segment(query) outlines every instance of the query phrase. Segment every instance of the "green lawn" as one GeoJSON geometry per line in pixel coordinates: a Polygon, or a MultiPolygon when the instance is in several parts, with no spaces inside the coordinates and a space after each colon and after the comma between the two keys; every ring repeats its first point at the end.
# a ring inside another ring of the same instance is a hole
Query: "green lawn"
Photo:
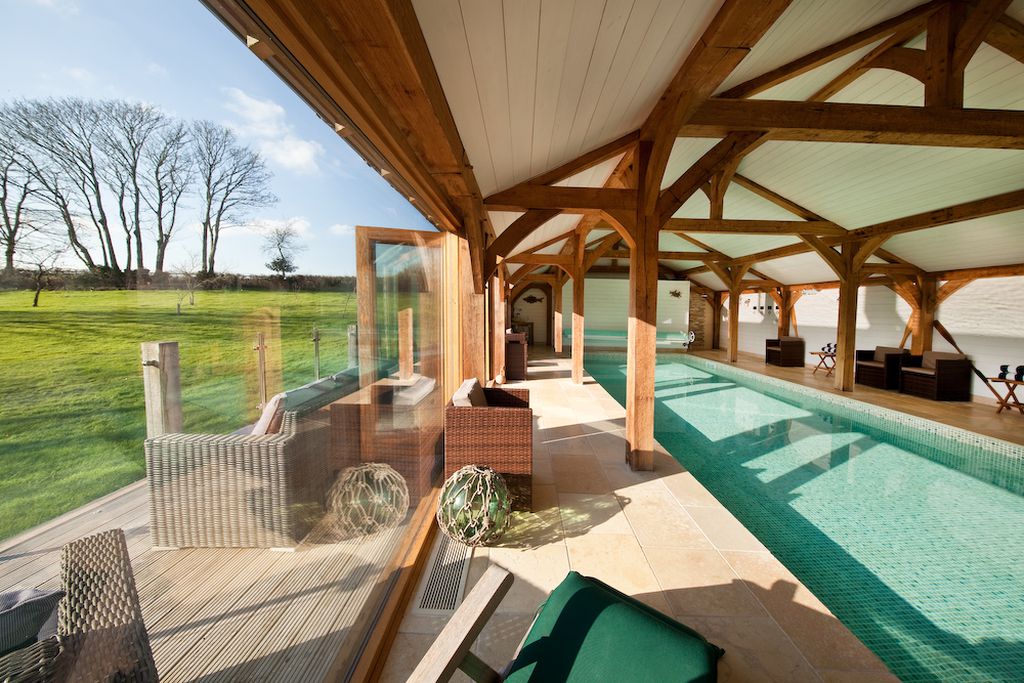
{"type": "Polygon", "coordinates": [[[172,339],[180,344],[185,431],[196,433],[230,432],[255,420],[253,333],[261,311],[280,314],[280,350],[283,388],[293,388],[314,379],[312,328],[318,326],[321,333],[321,363],[323,375],[347,368],[347,327],[357,318],[353,293],[196,292],[196,306],[183,305],[181,316],[176,314],[176,291],[43,292],[40,308],[31,309],[31,292],[0,292],[0,538],[6,538],[143,477],[145,422],[139,343],[172,339]]]}

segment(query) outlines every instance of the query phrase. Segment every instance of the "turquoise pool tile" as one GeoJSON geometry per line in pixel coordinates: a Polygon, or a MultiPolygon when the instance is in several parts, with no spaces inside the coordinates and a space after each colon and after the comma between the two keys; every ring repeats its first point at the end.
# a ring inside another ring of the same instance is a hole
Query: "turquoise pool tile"
{"type": "MultiPolygon", "coordinates": [[[[659,358],[656,379],[656,438],[679,461],[904,681],[1024,681],[1024,447],[698,358],[674,355],[659,358]]],[[[622,403],[625,395],[625,364],[622,354],[587,356],[586,370],[622,403]]]]}

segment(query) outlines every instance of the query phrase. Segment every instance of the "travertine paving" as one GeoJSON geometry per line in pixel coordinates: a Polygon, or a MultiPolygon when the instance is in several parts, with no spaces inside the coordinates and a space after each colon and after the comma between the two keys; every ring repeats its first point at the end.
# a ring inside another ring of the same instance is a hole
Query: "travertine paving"
{"type": "MultiPolygon", "coordinates": [[[[531,361],[529,386],[535,416],[534,511],[516,514],[512,528],[498,546],[475,551],[469,577],[470,587],[491,562],[513,571],[515,583],[473,650],[493,666],[501,668],[511,657],[530,624],[537,607],[571,568],[598,578],[697,629],[728,651],[719,666],[722,681],[896,681],[881,661],[854,636],[708,492],[668,454],[658,451],[655,472],[632,473],[624,462],[624,409],[588,376],[579,387],[570,381],[568,359],[544,358],[531,361]]],[[[383,675],[385,681],[403,681],[447,619],[408,611],[402,624],[383,675]]],[[[456,680],[469,680],[459,672],[456,680]]]]}

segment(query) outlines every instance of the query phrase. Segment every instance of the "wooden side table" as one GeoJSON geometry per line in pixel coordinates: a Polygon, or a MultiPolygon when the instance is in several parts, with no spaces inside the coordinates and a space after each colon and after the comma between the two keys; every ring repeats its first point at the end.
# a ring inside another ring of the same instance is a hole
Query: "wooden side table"
{"type": "Polygon", "coordinates": [[[1024,381],[1012,379],[992,378],[988,380],[993,383],[1003,383],[1006,387],[1006,393],[1004,397],[999,400],[997,415],[1005,409],[1012,411],[1015,407],[1024,416],[1024,405],[1015,393],[1018,387],[1024,386],[1024,381]]]}
{"type": "Polygon", "coordinates": [[[815,351],[810,353],[810,355],[819,357],[818,363],[811,374],[816,374],[819,368],[827,370],[826,377],[832,376],[834,370],[836,354],[832,352],[815,351]]]}

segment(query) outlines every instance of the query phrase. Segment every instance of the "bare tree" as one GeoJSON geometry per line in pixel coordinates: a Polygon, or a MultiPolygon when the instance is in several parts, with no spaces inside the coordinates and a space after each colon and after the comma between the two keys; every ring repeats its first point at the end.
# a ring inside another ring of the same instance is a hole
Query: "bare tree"
{"type": "Polygon", "coordinates": [[[176,225],[180,203],[192,183],[194,175],[194,166],[191,154],[191,142],[188,126],[182,122],[174,122],[160,129],[145,151],[146,172],[143,184],[143,199],[152,213],[156,244],[155,261],[155,274],[164,273],[164,264],[167,248],[172,238],[176,225]]]}
{"type": "Polygon", "coordinates": [[[268,269],[276,273],[283,279],[290,273],[294,272],[298,269],[294,262],[295,255],[306,248],[299,241],[299,234],[295,226],[295,221],[290,221],[286,225],[273,228],[264,236],[262,247],[264,253],[270,260],[265,264],[268,269]]]}
{"type": "Polygon", "coordinates": [[[34,290],[32,307],[38,307],[41,293],[46,288],[50,286],[53,275],[58,271],[58,265],[67,250],[67,245],[60,235],[44,230],[39,230],[34,232],[31,239],[23,241],[17,255],[17,264],[32,275],[34,290]]]}
{"type": "Polygon", "coordinates": [[[177,265],[175,271],[182,281],[184,288],[179,295],[178,313],[180,314],[180,306],[186,297],[190,306],[195,306],[195,292],[198,285],[199,277],[201,269],[198,257],[194,254],[190,254],[188,260],[177,265]]]}
{"type": "Polygon", "coordinates": [[[270,205],[278,201],[269,189],[271,175],[259,154],[240,144],[229,129],[207,121],[199,121],[193,127],[194,153],[202,210],[202,258],[204,275],[209,276],[215,274],[215,259],[221,231],[236,224],[249,210],[270,205]]]}
{"type": "Polygon", "coordinates": [[[107,272],[121,280],[122,274],[110,227],[103,190],[102,123],[101,109],[93,102],[75,98],[17,102],[11,106],[12,134],[25,143],[28,150],[26,166],[40,187],[39,197],[46,200],[66,230],[69,244],[74,253],[91,272],[107,272]],[[83,233],[83,228],[92,230],[100,250],[100,259],[91,254],[88,235],[83,233]]]}
{"type": "Polygon", "coordinates": [[[125,270],[130,272],[133,248],[137,274],[141,275],[145,267],[143,240],[143,176],[145,172],[143,165],[147,160],[147,151],[152,145],[152,140],[167,123],[166,117],[152,106],[145,104],[120,101],[109,101],[96,104],[99,115],[101,148],[105,157],[102,169],[105,180],[116,200],[116,207],[126,244],[125,270]]]}
{"type": "Polygon", "coordinates": [[[31,209],[29,201],[37,189],[24,164],[24,153],[18,140],[11,135],[7,109],[3,107],[0,111],[0,244],[4,251],[4,274],[11,275],[15,272],[15,255],[19,242],[28,234],[35,229],[30,213],[31,209]]]}

